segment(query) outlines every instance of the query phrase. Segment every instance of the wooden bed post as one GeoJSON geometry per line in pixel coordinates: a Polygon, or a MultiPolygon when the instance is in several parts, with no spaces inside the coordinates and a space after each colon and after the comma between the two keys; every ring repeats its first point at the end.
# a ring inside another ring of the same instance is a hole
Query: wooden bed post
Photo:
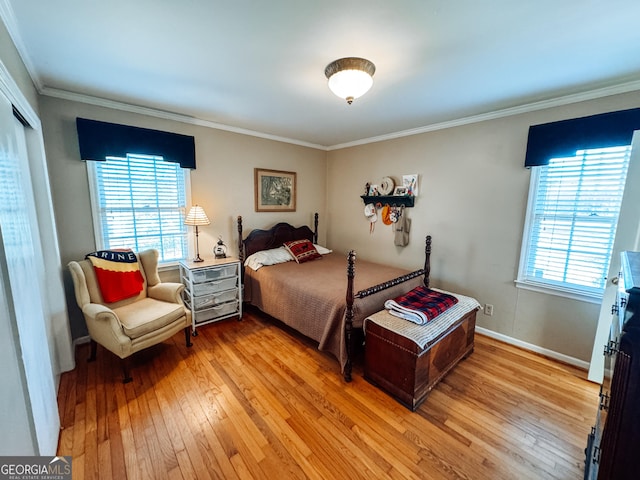
{"type": "Polygon", "coordinates": [[[242,285],[244,285],[244,272],[245,274],[244,265],[244,254],[243,233],[242,216],[238,216],[237,219],[238,241],[238,257],[240,261],[240,280],[242,285]]]}
{"type": "MultiPolygon", "coordinates": [[[[429,287],[431,243],[431,235],[426,238],[425,247],[425,259],[424,268],[414,271],[354,293],[355,285],[355,266],[356,254],[354,250],[349,251],[347,258],[347,282],[346,301],[344,319],[344,329],[342,333],[344,340],[344,347],[346,351],[346,358],[343,375],[346,382],[352,382],[353,356],[355,352],[355,341],[353,333],[353,323],[355,316],[355,300],[364,298],[405,282],[424,275],[424,286],[429,287]]],[[[314,213],[314,232],[307,226],[295,228],[284,222],[279,223],[267,230],[254,229],[243,239],[242,215],[237,217],[238,240],[238,256],[241,262],[242,281],[244,285],[244,262],[247,256],[257,252],[280,247],[283,241],[294,239],[312,239],[315,244],[318,240],[318,225],[319,213],[314,213]]]]}
{"type": "Polygon", "coordinates": [[[424,279],[424,283],[425,287],[429,288],[430,265],[431,245],[432,239],[431,235],[427,235],[425,243],[425,250],[424,279]]]}
{"type": "Polygon", "coordinates": [[[238,241],[238,258],[240,259],[241,263],[244,263],[244,256],[243,239],[242,237],[243,235],[242,216],[238,216],[237,219],[238,241]]]}
{"type": "Polygon", "coordinates": [[[313,243],[317,244],[318,242],[318,224],[319,214],[316,212],[314,215],[314,238],[313,243]]]}
{"type": "Polygon", "coordinates": [[[354,300],[354,291],[355,259],[356,255],[354,250],[348,252],[347,279],[346,305],[345,322],[345,340],[347,352],[347,358],[344,370],[344,378],[346,382],[352,382],[352,366],[353,344],[353,334],[352,336],[354,314],[353,310],[354,300]]]}

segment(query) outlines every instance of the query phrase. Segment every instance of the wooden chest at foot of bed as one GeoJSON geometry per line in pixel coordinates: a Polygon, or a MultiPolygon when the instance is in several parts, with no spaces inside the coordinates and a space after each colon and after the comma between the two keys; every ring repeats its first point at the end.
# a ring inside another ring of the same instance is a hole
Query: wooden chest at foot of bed
{"type": "Polygon", "coordinates": [[[365,379],[388,393],[406,407],[415,411],[438,382],[461,360],[473,352],[476,315],[477,310],[473,310],[462,317],[441,334],[422,348],[412,340],[389,330],[371,321],[367,322],[365,332],[365,356],[364,375],[365,379]]]}

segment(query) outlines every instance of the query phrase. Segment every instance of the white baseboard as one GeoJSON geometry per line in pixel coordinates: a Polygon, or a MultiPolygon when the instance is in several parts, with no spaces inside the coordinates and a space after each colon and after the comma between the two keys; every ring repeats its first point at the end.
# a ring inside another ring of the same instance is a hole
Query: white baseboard
{"type": "MultiPolygon", "coordinates": [[[[537,353],[550,358],[585,370],[589,370],[589,363],[585,361],[556,352],[542,347],[519,340],[509,336],[476,326],[476,332],[489,337],[517,347],[537,353]]],[[[74,349],[78,345],[85,344],[90,342],[90,336],[85,336],[74,339],[73,343],[74,349]]]]}
{"type": "Polygon", "coordinates": [[[476,327],[476,332],[489,337],[517,347],[537,353],[550,358],[585,370],[589,370],[589,362],[581,360],[532,344],[496,332],[480,327],[476,327]]]}

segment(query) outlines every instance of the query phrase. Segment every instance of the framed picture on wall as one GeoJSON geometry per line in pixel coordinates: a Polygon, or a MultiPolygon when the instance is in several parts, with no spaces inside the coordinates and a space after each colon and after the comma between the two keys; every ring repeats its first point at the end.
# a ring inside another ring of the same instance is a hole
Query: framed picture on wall
{"type": "Polygon", "coordinates": [[[418,196],[418,174],[412,174],[410,175],[403,175],[403,185],[407,190],[406,195],[418,196]]]}
{"type": "Polygon", "coordinates": [[[255,211],[260,212],[291,212],[296,211],[296,172],[292,172],[254,168],[254,177],[255,211]]]}

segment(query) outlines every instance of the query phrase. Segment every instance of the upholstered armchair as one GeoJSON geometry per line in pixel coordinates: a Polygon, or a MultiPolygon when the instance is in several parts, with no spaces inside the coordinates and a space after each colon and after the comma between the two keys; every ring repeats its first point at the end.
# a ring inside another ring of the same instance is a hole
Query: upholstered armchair
{"type": "Polygon", "coordinates": [[[158,250],[151,249],[136,253],[139,268],[143,280],[142,289],[138,295],[111,303],[104,302],[102,292],[91,260],[73,261],[68,264],[74,284],[76,300],[84,315],[91,340],[91,352],[89,361],[95,360],[97,343],[121,358],[125,384],[131,380],[128,358],[134,353],[168,339],[180,330],[184,329],[187,348],[191,346],[190,328],[191,324],[191,312],[183,305],[181,293],[185,286],[179,283],[161,282],[158,272],[158,250]]]}

